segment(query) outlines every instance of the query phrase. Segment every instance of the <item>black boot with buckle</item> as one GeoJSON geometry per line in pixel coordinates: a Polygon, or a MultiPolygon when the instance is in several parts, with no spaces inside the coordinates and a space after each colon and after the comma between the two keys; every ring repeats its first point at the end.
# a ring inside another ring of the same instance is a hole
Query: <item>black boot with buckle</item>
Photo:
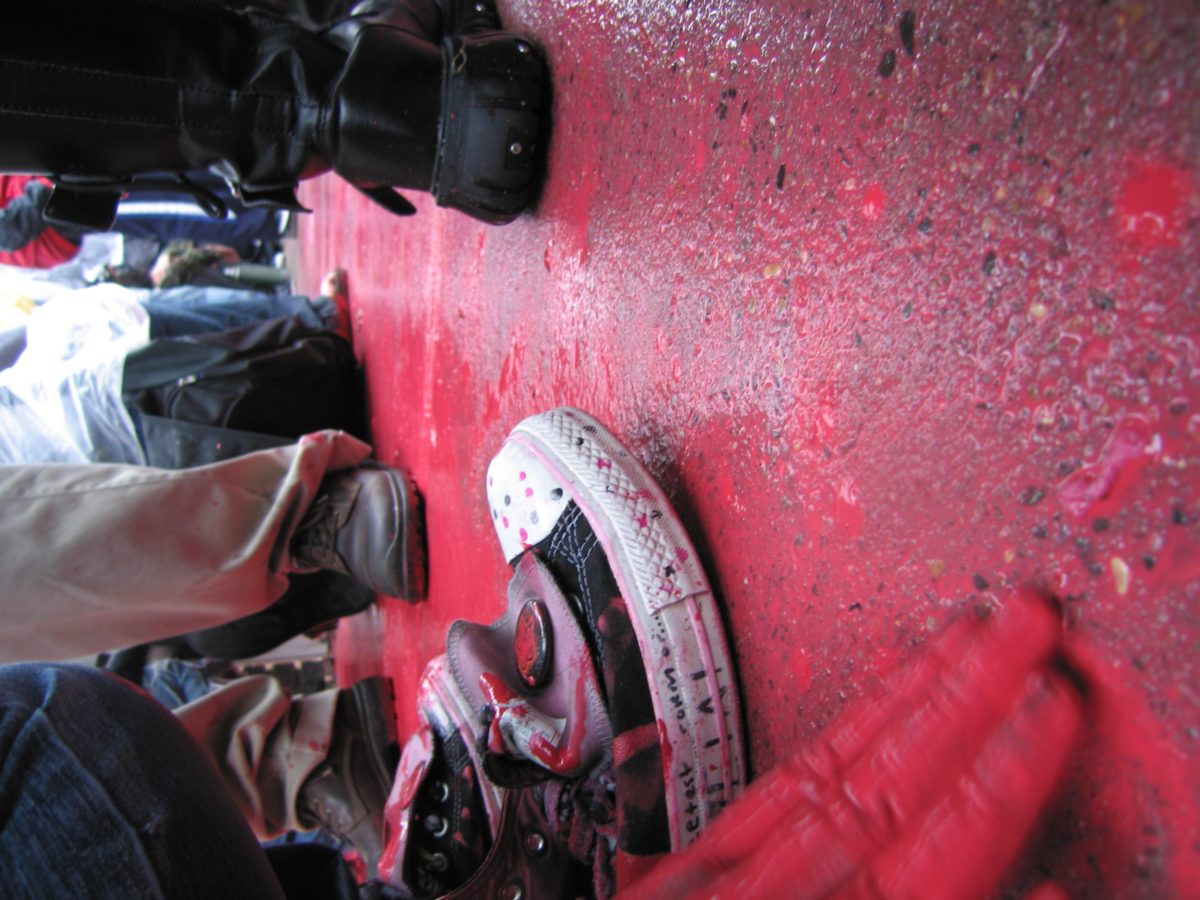
{"type": "Polygon", "coordinates": [[[296,209],[295,182],[332,169],[396,213],[414,210],[393,188],[428,190],[442,204],[489,223],[508,222],[534,202],[541,175],[549,109],[548,74],[543,61],[530,42],[491,27],[499,24],[490,5],[442,6],[423,0],[351,11],[349,29],[336,22],[316,33],[266,8],[235,9],[202,0],[188,2],[62,0],[54,5],[20,4],[9,11],[0,38],[0,171],[46,174],[56,182],[47,217],[95,229],[109,227],[120,196],[143,185],[186,191],[219,214],[221,202],[186,179],[186,172],[211,169],[223,175],[246,201],[296,209]]]}

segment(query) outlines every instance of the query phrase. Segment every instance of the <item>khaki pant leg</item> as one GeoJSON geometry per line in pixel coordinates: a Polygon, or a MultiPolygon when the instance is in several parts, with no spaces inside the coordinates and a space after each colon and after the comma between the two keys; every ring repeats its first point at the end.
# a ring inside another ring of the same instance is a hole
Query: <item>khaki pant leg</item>
{"type": "Polygon", "coordinates": [[[229,791],[260,840],[269,840],[288,830],[304,830],[296,810],[297,796],[305,781],[324,760],[329,748],[338,693],[337,689],[292,699],[271,676],[257,675],[238,679],[199,699],[176,710],[177,717],[212,759],[229,791]]]}
{"type": "Polygon", "coordinates": [[[210,466],[174,471],[124,465],[0,466],[0,662],[68,659],[218,625],[261,610],[284,593],[291,564],[288,547],[294,530],[327,472],[358,465],[369,455],[370,447],[342,432],[324,431],[305,436],[295,444],[250,454],[210,466]]]}

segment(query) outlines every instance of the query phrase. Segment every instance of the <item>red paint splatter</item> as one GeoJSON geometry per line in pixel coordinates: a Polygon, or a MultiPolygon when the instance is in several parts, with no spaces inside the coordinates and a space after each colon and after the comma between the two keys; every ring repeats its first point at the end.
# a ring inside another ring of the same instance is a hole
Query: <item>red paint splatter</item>
{"type": "Polygon", "coordinates": [[[798,694],[808,690],[812,682],[812,664],[805,652],[796,652],[788,655],[789,669],[793,679],[792,684],[794,691],[798,694]]]}
{"type": "Polygon", "coordinates": [[[1180,243],[1180,233],[1185,224],[1187,203],[1194,190],[1190,175],[1166,164],[1141,162],[1133,164],[1131,173],[1119,189],[1114,210],[1115,223],[1119,236],[1137,251],[1146,251],[1161,247],[1176,248],[1180,243]]]}
{"type": "Polygon", "coordinates": [[[1057,485],[1057,494],[1064,508],[1075,517],[1104,512],[1096,506],[1119,505],[1120,487],[1135,482],[1137,473],[1152,459],[1146,451],[1151,442],[1146,424],[1139,419],[1129,418],[1119,425],[1104,446],[1095,462],[1071,474],[1057,485]]]}
{"type": "Polygon", "coordinates": [[[867,219],[872,221],[878,219],[885,209],[887,197],[880,184],[875,183],[870,185],[865,189],[861,208],[863,216],[867,219]]]}
{"type": "Polygon", "coordinates": [[[857,486],[851,478],[845,478],[839,483],[832,507],[833,519],[838,528],[846,535],[856,537],[862,534],[865,516],[859,501],[857,486]]]}
{"type": "Polygon", "coordinates": [[[659,743],[661,754],[664,783],[670,784],[674,777],[673,772],[673,747],[666,724],[663,720],[657,718],[656,723],[659,743]]]}
{"type": "MultiPolygon", "coordinates": [[[[551,771],[561,774],[572,774],[579,770],[583,761],[582,748],[587,729],[586,702],[586,678],[576,678],[574,702],[568,713],[569,722],[565,745],[559,747],[537,732],[530,733],[528,750],[536,761],[551,771]]],[[[479,677],[479,685],[491,704],[505,715],[525,716],[528,712],[523,700],[497,676],[489,672],[482,672],[479,677]]],[[[504,754],[508,752],[500,728],[501,715],[497,714],[489,727],[488,748],[493,752],[504,754]]]]}

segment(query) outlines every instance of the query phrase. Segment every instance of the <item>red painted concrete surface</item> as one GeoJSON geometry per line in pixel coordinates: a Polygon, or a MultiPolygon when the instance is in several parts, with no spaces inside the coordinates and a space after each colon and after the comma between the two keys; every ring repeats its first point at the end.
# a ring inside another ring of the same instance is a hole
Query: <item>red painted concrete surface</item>
{"type": "Polygon", "coordinates": [[[537,211],[504,228],[485,227],[416,197],[417,217],[393,219],[332,177],[308,183],[302,196],[317,212],[300,226],[305,290],[331,266],[348,269],[356,343],[368,375],[378,456],[411,470],[426,498],[431,580],[428,602],[410,607],[392,602],[341,637],[343,674],[381,666],[396,679],[402,726],[412,727],[415,680],[457,616],[488,622],[502,611],[506,574],[484,505],[483,470],[509,428],[525,415],[562,403],[582,406],[608,423],[648,463],[689,524],[723,600],[743,687],[752,767],[759,775],[813,737],[966,612],[1025,584],[1060,596],[1070,628],[1091,648],[1103,672],[1083,742],[1006,894],[1052,878],[1072,896],[1193,897],[1200,888],[1200,683],[1200,171],[1200,10],[1194,2],[728,2],[585,3],[518,0],[500,6],[509,26],[544,46],[554,75],[556,122],[544,195],[537,211]]]}

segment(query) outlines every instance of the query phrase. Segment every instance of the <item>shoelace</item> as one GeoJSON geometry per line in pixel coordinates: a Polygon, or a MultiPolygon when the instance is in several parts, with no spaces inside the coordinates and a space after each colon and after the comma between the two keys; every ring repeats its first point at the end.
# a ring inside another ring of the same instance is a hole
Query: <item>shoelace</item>
{"type": "Polygon", "coordinates": [[[298,526],[292,542],[292,554],[301,565],[314,564],[321,567],[329,567],[337,562],[336,544],[337,526],[335,513],[329,495],[323,492],[317,497],[298,526]]]}
{"type": "Polygon", "coordinates": [[[454,754],[443,744],[434,753],[434,769],[421,787],[413,808],[413,827],[408,850],[408,883],[422,896],[439,896],[459,886],[477,870],[490,846],[490,835],[486,833],[486,813],[475,789],[476,776],[465,754],[454,754]]]}

